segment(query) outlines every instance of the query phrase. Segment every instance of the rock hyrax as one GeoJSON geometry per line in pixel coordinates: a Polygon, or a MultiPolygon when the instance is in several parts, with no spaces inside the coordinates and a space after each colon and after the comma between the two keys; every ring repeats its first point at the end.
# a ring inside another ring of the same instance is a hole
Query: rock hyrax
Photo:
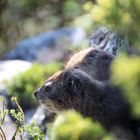
{"type": "Polygon", "coordinates": [[[52,111],[58,113],[65,110],[73,109],[79,112],[84,116],[88,116],[93,118],[93,120],[97,120],[101,122],[105,127],[109,128],[114,125],[123,123],[127,120],[128,114],[128,105],[124,100],[119,90],[110,83],[110,65],[114,57],[104,51],[93,49],[94,48],[89,48],[75,54],[68,62],[64,70],[60,71],[56,73],[51,77],[39,88],[34,93],[39,102],[46,107],[52,111]]]}

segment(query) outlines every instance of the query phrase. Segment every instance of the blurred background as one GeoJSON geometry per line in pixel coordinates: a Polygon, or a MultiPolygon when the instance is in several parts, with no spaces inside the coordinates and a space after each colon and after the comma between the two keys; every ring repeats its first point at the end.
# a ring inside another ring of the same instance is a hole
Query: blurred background
{"type": "MultiPolygon", "coordinates": [[[[87,18],[82,15],[86,16],[84,11],[83,6],[86,2],[85,0],[80,0],[76,1],[72,0],[62,0],[64,1],[56,0],[39,0],[41,1],[33,0],[22,0],[18,1],[14,0],[7,1],[9,0],[1,0],[0,5],[1,8],[0,13],[0,47],[1,49],[0,54],[2,59],[4,55],[4,54],[9,51],[10,51],[17,46],[24,45],[28,45],[31,47],[36,44],[37,46],[37,43],[31,44],[28,43],[38,42],[38,45],[45,45],[46,41],[48,46],[52,45],[53,46],[56,40],[60,38],[59,35],[63,38],[72,35],[72,33],[78,31],[76,32],[82,33],[82,31],[80,30],[89,30],[92,28],[90,19],[87,18]],[[62,27],[72,27],[68,29],[67,28],[61,31],[62,27]],[[77,27],[81,27],[82,28],[77,31],[75,28],[77,27]],[[80,21],[81,17],[85,19],[82,22],[80,21]],[[52,30],[58,32],[56,33],[52,34],[52,30]],[[19,42],[25,40],[25,38],[27,42],[19,42]],[[50,39],[48,42],[45,40],[50,39]],[[56,35],[56,38],[52,38],[55,37],[56,35]],[[19,44],[16,43],[21,43],[19,44]]],[[[81,37],[82,38],[84,33],[83,33],[81,37]]],[[[77,38],[79,37],[81,36],[77,36],[77,38]]]]}
{"type": "MultiPolygon", "coordinates": [[[[59,70],[64,68],[65,64],[73,53],[89,46],[96,45],[100,47],[107,45],[105,51],[113,52],[111,47],[119,48],[120,46],[122,53],[127,48],[131,48],[130,50],[138,53],[140,42],[140,0],[123,0],[125,1],[117,0],[66,0],[0,0],[0,95],[4,96],[6,100],[6,105],[9,110],[17,107],[11,100],[11,96],[16,96],[20,105],[24,112],[26,122],[29,122],[35,112],[40,115],[40,107],[38,110],[38,104],[32,95],[33,91],[37,88],[51,75],[59,70]]],[[[140,59],[138,55],[129,57],[125,54],[122,54],[117,57],[116,62],[112,67],[112,81],[124,90],[124,94],[132,107],[132,116],[135,118],[140,118],[140,71],[140,59]]],[[[53,130],[54,134],[53,134],[55,140],[79,140],[85,139],[92,140],[107,138],[111,140],[111,138],[105,131],[100,124],[96,124],[89,129],[90,120],[85,120],[75,113],[71,112],[66,114],[66,119],[68,123],[81,123],[86,124],[79,131],[77,130],[77,137],[74,139],[71,130],[66,130],[65,134],[69,133],[72,135],[68,137],[58,132],[59,128],[53,130]],[[84,136],[80,136],[86,129],[87,131],[84,136]],[[73,120],[72,117],[78,118],[73,120]],[[59,133],[62,137],[59,138],[59,133]]],[[[6,134],[8,140],[10,140],[16,128],[14,121],[8,116],[2,126],[2,128],[6,134]],[[12,132],[9,134],[9,129],[12,132]]],[[[67,128],[67,124],[62,123],[63,121],[57,126],[67,128]]]]}

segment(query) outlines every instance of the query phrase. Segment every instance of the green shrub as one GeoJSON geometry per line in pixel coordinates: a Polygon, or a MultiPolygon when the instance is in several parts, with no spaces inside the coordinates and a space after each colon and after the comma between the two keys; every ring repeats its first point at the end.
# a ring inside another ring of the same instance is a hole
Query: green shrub
{"type": "MultiPolygon", "coordinates": [[[[138,0],[110,0],[96,0],[96,4],[91,3],[93,2],[88,1],[83,7],[85,11],[87,11],[88,18],[92,19],[93,21],[94,26],[108,26],[113,29],[118,31],[121,34],[128,37],[130,43],[135,46],[139,46],[140,34],[140,7],[140,1],[138,0]]],[[[93,28],[93,26],[90,27],[93,28]]]]}
{"type": "Polygon", "coordinates": [[[33,66],[28,70],[20,74],[13,78],[12,82],[9,83],[7,87],[8,89],[8,94],[10,97],[14,96],[18,98],[19,103],[23,109],[24,110],[28,108],[28,109],[32,107],[36,106],[37,103],[35,98],[34,98],[32,94],[34,90],[41,86],[48,76],[52,75],[53,73],[57,71],[61,68],[61,64],[57,63],[51,63],[53,64],[41,65],[37,64],[33,64],[33,66]]]}
{"type": "Polygon", "coordinates": [[[45,140],[45,136],[42,131],[36,124],[36,122],[32,122],[31,124],[27,124],[25,127],[25,131],[27,132],[29,138],[32,138],[34,140],[45,140]]]}
{"type": "Polygon", "coordinates": [[[118,57],[114,62],[112,66],[112,73],[113,71],[112,77],[112,81],[117,85],[121,87],[124,93],[124,95],[130,104],[132,108],[131,107],[132,113],[132,115],[137,118],[140,118],[140,108],[139,110],[140,104],[140,57],[132,56],[134,57],[128,57],[125,55],[121,55],[123,56],[118,57]]]}
{"type": "Polygon", "coordinates": [[[81,115],[73,111],[68,111],[70,112],[64,112],[62,115],[62,117],[59,117],[56,121],[56,122],[53,127],[51,132],[52,132],[51,136],[51,140],[112,140],[111,137],[112,136],[107,135],[107,134],[103,127],[98,123],[94,123],[88,118],[82,118],[81,115]]]}
{"type": "Polygon", "coordinates": [[[31,139],[34,140],[45,140],[45,136],[41,129],[37,126],[36,122],[32,121],[31,123],[26,125],[25,122],[24,112],[23,111],[18,102],[16,97],[12,97],[12,102],[14,102],[17,108],[15,111],[15,109],[11,109],[11,110],[6,109],[5,98],[2,96],[0,96],[0,101],[1,105],[0,112],[0,139],[5,140],[7,140],[5,131],[4,131],[2,126],[5,122],[6,118],[7,115],[11,115],[15,120],[14,119],[15,127],[16,127],[15,131],[12,131],[11,136],[12,136],[11,140],[16,140],[17,135],[19,136],[21,140],[25,139],[25,136],[22,135],[26,132],[26,137],[31,139]]]}

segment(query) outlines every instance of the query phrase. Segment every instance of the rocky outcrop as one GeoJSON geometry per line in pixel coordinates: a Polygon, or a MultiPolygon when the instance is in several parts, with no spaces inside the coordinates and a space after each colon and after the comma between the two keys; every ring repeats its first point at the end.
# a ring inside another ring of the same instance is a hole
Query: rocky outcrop
{"type": "Polygon", "coordinates": [[[63,54],[67,48],[68,47],[72,45],[78,45],[84,38],[85,40],[85,32],[80,28],[69,27],[66,27],[55,30],[40,34],[40,35],[25,39],[24,40],[17,43],[15,49],[14,49],[5,56],[4,59],[10,60],[12,59],[16,59],[30,61],[37,61],[41,63],[46,63],[51,61],[52,60],[57,60],[62,58],[63,56],[63,54]]]}
{"type": "Polygon", "coordinates": [[[111,54],[116,55],[124,51],[124,52],[128,52],[130,47],[129,44],[128,39],[126,37],[122,37],[117,31],[112,31],[109,29],[105,27],[102,27],[95,29],[92,34],[89,40],[89,46],[94,47],[94,48],[103,50],[111,54]]]}

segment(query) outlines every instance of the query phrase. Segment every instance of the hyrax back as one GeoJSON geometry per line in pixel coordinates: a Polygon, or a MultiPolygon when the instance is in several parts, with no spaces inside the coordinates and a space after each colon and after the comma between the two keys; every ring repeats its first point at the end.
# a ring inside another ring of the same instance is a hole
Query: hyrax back
{"type": "Polygon", "coordinates": [[[73,56],[71,58],[68,62],[66,66],[66,69],[74,68],[78,68],[82,70],[92,77],[94,79],[102,81],[107,80],[109,79],[110,75],[110,65],[113,59],[113,56],[103,51],[91,48],[90,48],[83,50],[77,53],[73,56]]]}

